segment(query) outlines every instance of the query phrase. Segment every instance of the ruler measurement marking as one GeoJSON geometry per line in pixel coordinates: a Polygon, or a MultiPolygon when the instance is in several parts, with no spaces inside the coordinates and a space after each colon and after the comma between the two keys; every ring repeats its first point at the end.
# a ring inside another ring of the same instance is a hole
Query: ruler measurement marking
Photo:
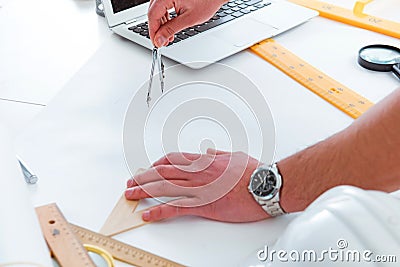
{"type": "Polygon", "coordinates": [[[84,228],[68,223],[55,203],[38,207],[37,206],[36,210],[42,230],[51,251],[61,266],[82,266],[95,267],[95,265],[82,244],[95,245],[110,253],[114,258],[135,266],[158,267],[181,267],[185,266],[129,245],[119,241],[84,228]]]}
{"type": "Polygon", "coordinates": [[[400,23],[393,21],[388,20],[367,14],[354,12],[353,10],[348,9],[328,3],[315,0],[288,0],[294,3],[313,9],[319,12],[320,16],[337,21],[361,28],[381,33],[390,36],[397,38],[400,38],[400,23]]]}
{"type": "Polygon", "coordinates": [[[164,266],[177,267],[184,266],[179,264],[140,249],[121,242],[117,240],[98,234],[87,229],[82,228],[78,226],[70,224],[72,229],[76,233],[80,234],[78,236],[82,243],[91,243],[90,236],[99,236],[97,241],[104,244],[103,248],[107,250],[112,254],[115,259],[128,263],[140,266],[164,266]]]}
{"type": "Polygon", "coordinates": [[[371,106],[374,105],[370,101],[351,90],[307,63],[271,39],[269,39],[251,47],[251,50],[261,57],[304,86],[314,93],[352,117],[357,118],[371,106]],[[295,66],[302,66],[296,68],[295,66]]]}
{"type": "Polygon", "coordinates": [[[61,266],[90,266],[95,267],[95,265],[82,245],[77,241],[77,237],[73,234],[71,230],[55,204],[51,204],[49,205],[36,208],[36,210],[43,234],[51,251],[61,266]],[[70,254],[79,255],[76,257],[70,257],[70,254]]]}

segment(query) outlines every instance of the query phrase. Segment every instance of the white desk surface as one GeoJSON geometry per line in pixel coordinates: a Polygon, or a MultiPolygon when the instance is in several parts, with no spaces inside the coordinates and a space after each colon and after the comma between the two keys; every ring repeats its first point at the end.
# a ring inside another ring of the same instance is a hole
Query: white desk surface
{"type": "Polygon", "coordinates": [[[103,40],[111,34],[104,18],[98,16],[95,11],[95,1],[85,0],[41,0],[37,1],[19,0],[0,0],[0,40],[1,44],[0,53],[0,99],[10,99],[34,103],[47,104],[50,100],[97,49],[103,40]]]}
{"type": "MultiPolygon", "coordinates": [[[[98,231],[125,187],[125,182],[130,176],[124,162],[122,150],[122,124],[125,110],[133,93],[147,79],[150,56],[150,51],[109,33],[103,19],[94,15],[94,1],[42,0],[38,6],[31,1],[14,1],[0,0],[0,21],[5,19],[7,26],[20,20],[17,10],[26,15],[20,23],[5,27],[5,23],[0,23],[1,39],[0,60],[0,98],[43,104],[48,107],[0,101],[1,110],[16,115],[8,116],[2,114],[1,119],[21,133],[18,139],[17,151],[37,174],[40,180],[36,186],[29,186],[35,206],[56,201],[70,222],[98,231]],[[42,18],[35,16],[33,10],[54,18],[60,14],[68,21],[61,21],[58,27],[64,29],[54,37],[46,37],[42,18]],[[28,26],[28,34],[34,41],[22,42],[22,32],[28,26]],[[82,26],[70,31],[71,21],[79,21],[82,26]],[[42,108],[35,121],[30,118],[42,108]],[[14,123],[21,118],[24,124],[14,123]],[[11,38],[18,38],[18,42],[12,42],[11,38]],[[65,14],[60,11],[65,6],[65,14]]],[[[193,217],[186,217],[149,225],[117,236],[122,241],[190,266],[235,266],[260,247],[273,242],[295,214],[272,220],[246,224],[232,224],[216,222],[193,217]]],[[[275,118],[277,139],[277,160],[327,137],[350,124],[352,119],[310,92],[249,51],[244,51],[221,61],[245,74],[258,86],[268,100],[275,118]]],[[[274,39],[316,67],[373,101],[378,101],[399,86],[398,81],[389,73],[376,73],[362,69],[356,62],[358,49],[368,44],[385,43],[399,46],[400,40],[320,18],[315,18],[305,24],[279,36],[274,39]]],[[[398,15],[394,11],[400,8],[399,1],[388,0],[389,9],[375,3],[370,8],[370,12],[399,21],[398,15]]],[[[172,65],[172,61],[166,60],[166,66],[172,65]]]]}

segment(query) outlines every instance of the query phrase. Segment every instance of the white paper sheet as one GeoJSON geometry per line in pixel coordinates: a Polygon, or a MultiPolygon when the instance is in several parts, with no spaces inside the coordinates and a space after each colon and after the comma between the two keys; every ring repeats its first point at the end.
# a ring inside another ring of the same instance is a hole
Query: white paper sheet
{"type": "Polygon", "coordinates": [[[29,192],[14,152],[13,145],[13,141],[5,127],[0,124],[0,223],[0,266],[16,266],[20,267],[25,266],[52,266],[50,259],[50,254],[42,234],[34,208],[29,197],[29,192]]]}

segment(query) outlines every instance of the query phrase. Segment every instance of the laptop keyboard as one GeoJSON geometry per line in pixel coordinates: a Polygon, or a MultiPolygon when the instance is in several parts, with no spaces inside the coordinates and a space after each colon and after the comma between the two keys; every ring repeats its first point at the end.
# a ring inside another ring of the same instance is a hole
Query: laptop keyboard
{"type": "MultiPolygon", "coordinates": [[[[186,39],[205,31],[213,28],[252,12],[262,8],[271,4],[272,3],[264,3],[263,0],[231,0],[224,4],[211,19],[203,23],[183,30],[178,33],[174,35],[174,41],[168,44],[168,46],[186,39]]],[[[128,28],[130,30],[147,38],[149,38],[148,23],[147,21],[128,28]]],[[[169,15],[173,18],[177,16],[175,12],[173,12],[169,15]]]]}

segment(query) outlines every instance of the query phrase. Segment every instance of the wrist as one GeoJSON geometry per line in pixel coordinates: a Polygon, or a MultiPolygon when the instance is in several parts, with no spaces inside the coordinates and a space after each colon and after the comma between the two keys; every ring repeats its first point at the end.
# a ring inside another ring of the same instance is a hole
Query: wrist
{"type": "Polygon", "coordinates": [[[248,187],[249,192],[253,195],[253,197],[256,201],[263,209],[269,216],[274,217],[280,215],[282,215],[286,213],[282,208],[280,204],[280,191],[282,187],[282,179],[276,164],[270,165],[261,165],[252,173],[248,187]]]}
{"type": "Polygon", "coordinates": [[[353,176],[351,163],[347,155],[351,155],[350,145],[352,138],[349,137],[348,133],[344,131],[332,136],[326,140],[319,143],[293,155],[278,162],[277,164],[284,182],[281,192],[281,206],[288,212],[295,212],[303,210],[320,195],[327,190],[337,185],[344,184],[346,180],[353,176]]]}
{"type": "Polygon", "coordinates": [[[283,182],[283,185],[280,192],[280,197],[281,205],[284,210],[289,213],[294,212],[301,210],[302,206],[306,207],[305,203],[301,204],[302,200],[301,201],[300,196],[296,196],[300,190],[293,190],[295,186],[292,180],[295,175],[291,166],[292,164],[289,159],[284,159],[284,160],[277,162],[277,166],[281,174],[283,182]]]}

